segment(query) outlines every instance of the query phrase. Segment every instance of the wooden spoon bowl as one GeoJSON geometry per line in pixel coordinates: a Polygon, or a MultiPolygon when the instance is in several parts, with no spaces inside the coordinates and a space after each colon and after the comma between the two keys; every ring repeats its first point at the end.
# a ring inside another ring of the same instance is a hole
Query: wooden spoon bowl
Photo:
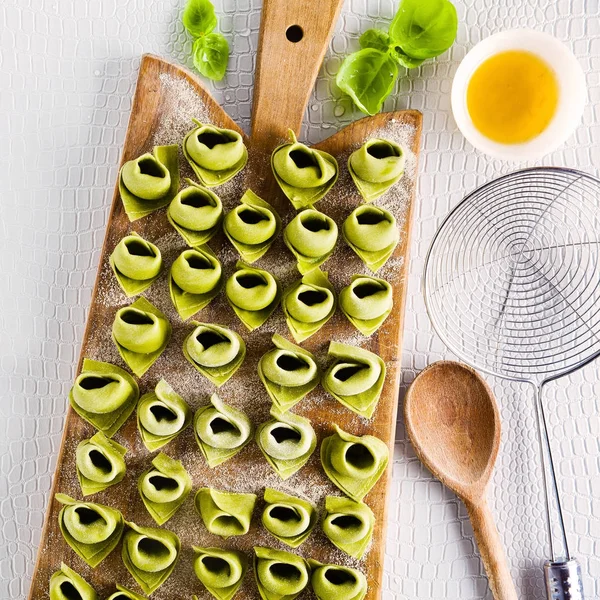
{"type": "Polygon", "coordinates": [[[498,453],[501,435],[500,417],[493,393],[481,376],[473,369],[465,365],[450,361],[441,361],[431,365],[421,372],[412,384],[407,393],[404,407],[406,428],[417,455],[431,473],[463,500],[469,513],[478,547],[487,572],[491,590],[497,600],[516,600],[517,596],[501,542],[485,494],[498,453]]]}

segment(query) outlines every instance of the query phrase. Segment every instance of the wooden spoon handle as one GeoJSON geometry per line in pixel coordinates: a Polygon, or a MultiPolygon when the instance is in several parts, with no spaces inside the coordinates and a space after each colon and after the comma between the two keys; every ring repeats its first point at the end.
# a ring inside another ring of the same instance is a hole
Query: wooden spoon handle
{"type": "Polygon", "coordinates": [[[254,85],[252,125],[252,144],[269,151],[286,135],[288,129],[299,132],[308,100],[325,53],[330,36],[340,11],[343,0],[263,0],[260,34],[254,85]]]}
{"type": "Polygon", "coordinates": [[[509,568],[503,546],[496,527],[494,517],[489,508],[486,499],[482,498],[477,504],[465,503],[470,517],[478,548],[488,576],[489,584],[495,600],[518,600],[517,595],[509,568]]]}

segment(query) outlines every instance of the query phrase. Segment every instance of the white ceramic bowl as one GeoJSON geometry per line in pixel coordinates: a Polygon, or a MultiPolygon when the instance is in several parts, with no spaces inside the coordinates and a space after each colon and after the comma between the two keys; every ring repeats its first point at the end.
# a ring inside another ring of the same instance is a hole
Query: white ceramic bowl
{"type": "Polygon", "coordinates": [[[535,160],[554,150],[568,138],[580,122],[587,97],[585,77],[577,60],[570,50],[561,42],[549,34],[527,29],[516,29],[498,33],[485,39],[475,46],[465,57],[459,66],[453,81],[451,100],[454,117],[462,133],[471,144],[486,154],[505,160],[518,161],[535,160]],[[509,50],[521,50],[528,51],[540,57],[553,69],[559,86],[559,97],[556,112],[546,129],[532,140],[518,144],[502,144],[487,138],[476,129],[468,112],[466,99],[468,83],[476,69],[487,59],[501,52],[509,50]]]}

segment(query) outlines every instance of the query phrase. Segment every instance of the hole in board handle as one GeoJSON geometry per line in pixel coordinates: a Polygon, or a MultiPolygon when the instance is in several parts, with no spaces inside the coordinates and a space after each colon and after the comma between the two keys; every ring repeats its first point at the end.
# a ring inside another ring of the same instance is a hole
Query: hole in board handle
{"type": "Polygon", "coordinates": [[[289,41],[293,43],[297,43],[302,40],[304,33],[302,29],[299,25],[292,25],[286,29],[286,37],[289,41]]]}

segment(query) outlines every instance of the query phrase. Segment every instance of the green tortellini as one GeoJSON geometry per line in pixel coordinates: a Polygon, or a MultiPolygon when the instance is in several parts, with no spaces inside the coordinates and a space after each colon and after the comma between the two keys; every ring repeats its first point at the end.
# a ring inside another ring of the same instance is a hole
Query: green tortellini
{"type": "Polygon", "coordinates": [[[183,141],[183,151],[185,156],[196,175],[206,187],[212,187],[223,184],[235,176],[247,163],[248,153],[243,141],[242,135],[236,131],[217,127],[208,124],[204,124],[195,119],[191,119],[197,126],[186,135],[183,141]]]}
{"type": "Polygon", "coordinates": [[[391,256],[399,241],[399,232],[394,216],[387,210],[368,205],[361,205],[350,214],[343,224],[343,235],[348,244],[371,271],[375,272],[383,266],[391,256]]]}
{"type": "Polygon", "coordinates": [[[76,450],[76,466],[79,483],[84,496],[94,494],[120,482],[125,477],[126,465],[123,457],[126,453],[126,448],[106,437],[100,430],[94,436],[89,439],[81,441],[76,450]]]}
{"type": "Polygon", "coordinates": [[[237,270],[230,276],[225,286],[225,291],[228,302],[236,314],[250,332],[262,325],[270,316],[279,304],[281,297],[281,287],[278,279],[267,271],[255,268],[239,261],[236,266],[237,270]]]}
{"type": "Polygon", "coordinates": [[[117,510],[104,505],[94,503],[78,501],[64,494],[56,494],[56,499],[64,505],[59,514],[58,519],[61,532],[68,545],[89,565],[94,568],[102,562],[119,543],[124,529],[124,521],[121,513],[117,510]]]}
{"type": "Polygon", "coordinates": [[[316,448],[317,438],[309,420],[289,412],[283,413],[273,406],[269,412],[273,418],[259,426],[256,433],[256,441],[267,461],[283,481],[289,478],[305,465],[316,448]]]}
{"type": "Polygon", "coordinates": [[[112,594],[106,600],[146,600],[146,598],[124,587],[116,584],[117,591],[112,594]]]}
{"type": "Polygon", "coordinates": [[[125,162],[119,176],[119,190],[125,211],[130,221],[134,221],[141,218],[170,203],[178,191],[180,183],[178,157],[178,145],[168,145],[166,146],[156,146],[151,153],[144,154],[136,159],[125,162]]]}
{"type": "Polygon", "coordinates": [[[192,412],[183,398],[175,392],[165,380],[161,379],[157,384],[154,391],[146,393],[140,398],[137,408],[137,423],[142,441],[149,451],[154,452],[165,445],[180,434],[189,424],[191,420],[192,412]]]}
{"type": "Polygon", "coordinates": [[[296,342],[300,343],[315,334],[333,315],[336,309],[336,300],[334,290],[326,274],[318,269],[314,269],[305,275],[298,281],[293,284],[283,292],[282,305],[288,327],[296,342]]]}
{"type": "Polygon", "coordinates": [[[248,534],[252,517],[257,498],[255,494],[220,491],[209,488],[200,488],[195,497],[195,506],[202,519],[205,526],[210,533],[220,536],[225,539],[232,536],[238,536],[248,534]]]}
{"type": "Polygon", "coordinates": [[[287,225],[284,231],[284,242],[297,259],[297,267],[301,274],[305,274],[323,264],[331,255],[334,251],[338,235],[338,228],[335,222],[328,216],[314,209],[305,209],[298,213],[294,219],[287,225]]]}
{"type": "Polygon", "coordinates": [[[348,161],[348,169],[361,195],[366,202],[371,202],[381,196],[391,187],[400,180],[404,173],[405,155],[402,147],[395,142],[380,138],[373,138],[364,143],[362,147],[351,154],[348,161]]]}
{"type": "Polygon", "coordinates": [[[223,277],[221,265],[216,256],[208,246],[184,250],[172,264],[170,273],[169,286],[171,299],[178,313],[183,320],[187,320],[194,314],[209,304],[219,293],[223,283],[223,277]]]}
{"type": "Polygon", "coordinates": [[[350,285],[342,289],[339,296],[340,308],[352,324],[365,336],[370,336],[380,327],[390,314],[393,306],[393,291],[391,285],[383,279],[365,275],[354,275],[350,285]]]}
{"type": "Polygon", "coordinates": [[[324,439],[321,445],[321,463],[326,474],[337,487],[351,499],[360,502],[376,483],[385,471],[389,460],[389,450],[387,445],[380,439],[371,435],[355,436],[344,431],[335,424],[335,433],[331,436],[324,439]]]}
{"type": "Polygon", "coordinates": [[[326,152],[308,147],[298,142],[295,134],[290,129],[289,133],[291,141],[276,148],[271,156],[271,164],[274,175],[283,192],[297,210],[310,206],[322,199],[336,182],[338,177],[338,164],[335,158],[326,152]]]}
{"type": "Polygon", "coordinates": [[[183,350],[185,357],[194,367],[217,387],[222,386],[239,368],[243,362],[246,354],[246,344],[238,333],[222,326],[191,321],[196,327],[184,341],[183,350]]]}
{"type": "Polygon", "coordinates": [[[357,559],[362,559],[371,541],[375,522],[374,514],[366,504],[345,498],[333,496],[327,496],[325,500],[326,515],[322,525],[323,532],[334,545],[344,552],[357,559]]]}
{"type": "Polygon", "coordinates": [[[308,563],[304,558],[289,552],[262,547],[255,547],[254,572],[258,589],[262,600],[294,600],[309,584],[310,570],[308,563]]]}
{"type": "Polygon", "coordinates": [[[328,355],[335,359],[322,378],[322,386],[341,403],[351,410],[365,418],[371,418],[379,400],[385,380],[386,372],[385,362],[377,355],[365,349],[332,341],[329,346],[328,355]]]}
{"type": "Polygon", "coordinates": [[[109,259],[111,267],[121,288],[128,297],[132,297],[146,290],[159,276],[162,266],[162,260],[161,253],[158,247],[139,236],[136,232],[132,233],[122,238],[115,248],[109,259]]]}
{"type": "Polygon", "coordinates": [[[362,600],[366,595],[368,588],[366,577],[363,573],[356,569],[344,566],[328,564],[322,564],[313,560],[309,560],[309,564],[312,568],[311,581],[311,586],[318,600],[362,600]]]}
{"type": "Polygon", "coordinates": [[[134,409],[139,397],[139,388],[133,377],[123,369],[111,364],[88,359],[84,359],[81,374],[77,377],[69,395],[69,400],[72,407],[79,415],[108,437],[112,437],[128,418],[134,409]]]}
{"type": "Polygon", "coordinates": [[[190,179],[187,179],[188,187],[180,191],[171,202],[167,211],[167,217],[169,221],[189,246],[194,247],[204,246],[218,232],[223,218],[223,207],[220,198],[212,191],[196,183],[190,179]]]}
{"type": "Polygon", "coordinates": [[[163,352],[169,341],[171,334],[171,325],[163,313],[142,296],[133,303],[118,310],[115,316],[112,328],[112,334],[113,340],[121,356],[129,367],[138,377],[142,377],[163,352]]]}
{"type": "Polygon", "coordinates": [[[180,461],[173,459],[161,452],[152,461],[152,467],[143,473],[138,480],[138,490],[141,498],[147,510],[158,525],[163,525],[174,515],[186,499],[192,488],[192,480],[180,461]]]}
{"type": "Polygon", "coordinates": [[[264,494],[265,508],[262,515],[262,524],[272,535],[285,544],[293,548],[300,546],[309,536],[317,521],[317,511],[311,503],[298,497],[292,496],[271,488],[266,488],[264,494]]]}
{"type": "Polygon", "coordinates": [[[195,553],[194,570],[197,577],[212,596],[218,600],[232,600],[242,583],[248,568],[248,560],[246,555],[239,551],[210,547],[192,547],[195,553]]]}
{"type": "Polygon", "coordinates": [[[269,249],[281,230],[281,219],[273,207],[250,190],[247,190],[242,197],[239,205],[226,214],[223,225],[224,232],[229,240],[240,254],[245,262],[252,264],[264,255],[269,249]]]}
{"type": "Polygon", "coordinates": [[[303,398],[318,385],[321,375],[313,354],[290,342],[278,334],[274,334],[272,340],[276,347],[263,355],[260,360],[258,366],[259,376],[274,405],[283,412],[287,411],[303,398]]]}
{"type": "Polygon", "coordinates": [[[82,577],[64,563],[61,563],[61,568],[51,576],[49,586],[49,600],[98,600],[99,598],[93,587],[82,577]]]}
{"type": "Polygon", "coordinates": [[[133,523],[127,522],[128,529],[123,536],[122,553],[123,563],[145,594],[150,595],[164,583],[170,576],[177,562],[181,549],[181,543],[179,537],[173,532],[160,528],[140,527],[133,523]]]}
{"type": "Polygon", "coordinates": [[[254,430],[252,423],[245,413],[226,404],[216,394],[212,394],[210,404],[199,408],[194,417],[194,430],[197,442],[209,466],[213,468],[233,457],[252,441],[254,430]]]}

